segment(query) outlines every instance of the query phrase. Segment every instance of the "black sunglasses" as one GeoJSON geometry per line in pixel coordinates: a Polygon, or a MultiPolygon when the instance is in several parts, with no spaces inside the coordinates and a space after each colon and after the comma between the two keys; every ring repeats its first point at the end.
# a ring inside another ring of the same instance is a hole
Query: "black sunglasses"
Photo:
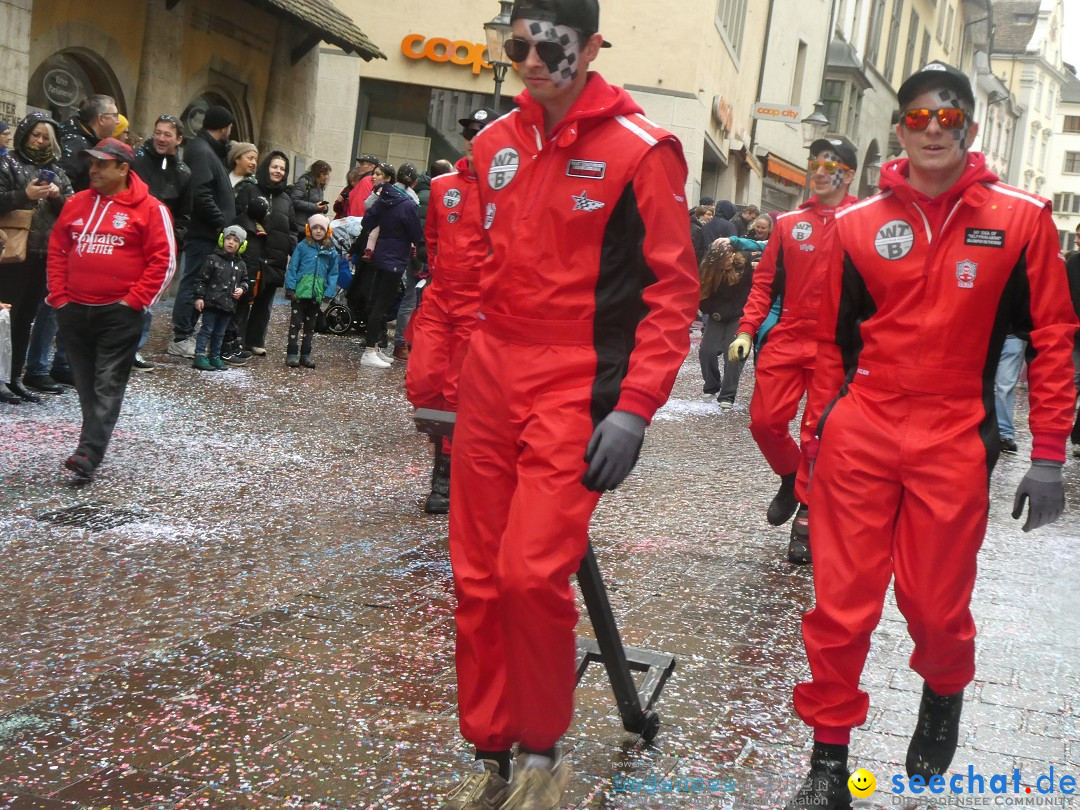
{"type": "Polygon", "coordinates": [[[480,130],[477,128],[467,128],[462,131],[462,137],[467,141],[471,141],[476,135],[480,130]]]}
{"type": "Polygon", "coordinates": [[[524,62],[528,57],[531,49],[535,47],[537,55],[544,64],[550,68],[563,60],[565,53],[562,45],[555,41],[547,40],[532,43],[520,37],[512,37],[506,41],[504,51],[508,59],[516,63],[524,62]]]}

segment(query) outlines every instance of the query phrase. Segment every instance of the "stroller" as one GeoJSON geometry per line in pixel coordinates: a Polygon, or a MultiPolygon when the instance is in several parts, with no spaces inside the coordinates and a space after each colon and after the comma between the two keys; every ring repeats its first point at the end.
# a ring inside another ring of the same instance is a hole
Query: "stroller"
{"type": "Polygon", "coordinates": [[[317,320],[316,328],[319,332],[340,335],[347,334],[357,321],[354,312],[356,312],[355,301],[350,301],[349,291],[352,284],[354,275],[351,257],[354,244],[361,234],[361,217],[347,217],[334,220],[331,238],[339,254],[340,260],[336,294],[333,300],[317,320]]]}

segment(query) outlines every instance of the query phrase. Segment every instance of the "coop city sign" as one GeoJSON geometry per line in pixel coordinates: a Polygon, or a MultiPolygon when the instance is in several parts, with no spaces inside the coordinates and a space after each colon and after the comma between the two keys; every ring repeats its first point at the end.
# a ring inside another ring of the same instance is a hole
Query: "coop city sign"
{"type": "Polygon", "coordinates": [[[474,43],[463,40],[452,41],[442,37],[426,38],[423,34],[412,33],[405,36],[401,43],[401,51],[407,58],[417,60],[426,59],[439,63],[448,63],[464,66],[471,66],[473,75],[479,75],[482,69],[491,69],[492,65],[485,60],[486,47],[485,43],[474,43]]]}

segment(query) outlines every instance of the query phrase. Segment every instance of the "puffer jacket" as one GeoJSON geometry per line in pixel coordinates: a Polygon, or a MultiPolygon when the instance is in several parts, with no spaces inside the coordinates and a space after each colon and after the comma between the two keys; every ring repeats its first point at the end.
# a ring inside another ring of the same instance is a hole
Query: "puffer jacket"
{"type": "Polygon", "coordinates": [[[63,156],[60,163],[75,192],[89,189],[89,156],[82,154],[83,150],[91,148],[101,140],[83,125],[76,116],[70,119],[60,126],[58,132],[63,156]]]}
{"type": "Polygon", "coordinates": [[[292,293],[296,299],[322,300],[332,298],[336,291],[336,281],[338,273],[338,253],[329,237],[319,244],[309,237],[298,244],[293,254],[286,274],[285,287],[287,293],[292,293]]]}
{"type": "Polygon", "coordinates": [[[289,160],[285,154],[277,150],[270,152],[260,163],[255,174],[256,184],[243,184],[237,187],[238,191],[236,202],[237,223],[253,234],[249,225],[254,224],[247,212],[249,204],[257,195],[265,198],[269,204],[269,212],[262,222],[256,223],[262,227],[261,246],[259,253],[262,275],[261,283],[279,286],[283,284],[290,257],[297,244],[297,235],[293,226],[294,209],[285,178],[276,184],[270,180],[268,168],[271,161],[276,158],[284,159],[287,179],[289,170],[289,160]]]}
{"type": "Polygon", "coordinates": [[[422,243],[423,231],[418,215],[418,206],[407,194],[388,182],[378,187],[379,197],[363,219],[362,225],[365,230],[380,228],[379,236],[371,263],[378,269],[401,274],[410,264],[413,246],[422,243]]]}
{"type": "Polygon", "coordinates": [[[62,167],[55,159],[43,164],[35,164],[23,151],[31,130],[39,123],[48,123],[56,127],[56,122],[41,114],[32,114],[27,116],[18,124],[10,151],[0,159],[0,215],[15,210],[34,210],[27,246],[27,256],[43,257],[47,255],[50,233],[67,199],[74,193],[70,182],[62,167]],[[44,168],[57,174],[55,184],[61,189],[58,197],[35,202],[30,200],[25,190],[44,168]]]}
{"type": "Polygon", "coordinates": [[[297,180],[290,193],[294,210],[293,223],[294,227],[299,234],[303,234],[305,225],[310,217],[319,212],[318,203],[324,200],[324,189],[317,184],[314,177],[310,173],[305,173],[297,180]]]}
{"type": "Polygon", "coordinates": [[[228,255],[223,248],[217,248],[206,260],[196,276],[195,287],[195,300],[202,299],[207,307],[231,313],[236,310],[236,300],[232,297],[234,290],[238,287],[246,291],[249,286],[246,266],[241,256],[236,254],[228,255]]]}

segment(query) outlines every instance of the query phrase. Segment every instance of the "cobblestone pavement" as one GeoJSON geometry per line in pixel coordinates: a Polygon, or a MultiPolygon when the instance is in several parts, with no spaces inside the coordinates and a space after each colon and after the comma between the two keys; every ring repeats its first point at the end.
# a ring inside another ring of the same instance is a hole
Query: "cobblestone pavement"
{"type": "MultiPolygon", "coordinates": [[[[284,309],[277,309],[272,327],[272,355],[226,373],[205,374],[152,350],[164,346],[167,314],[160,313],[149,348],[160,369],[134,377],[110,453],[95,482],[81,487],[60,469],[78,434],[74,393],[0,412],[0,608],[5,619],[0,664],[0,808],[133,808],[434,807],[470,757],[456,729],[452,604],[445,520],[419,511],[429,471],[428,446],[411,428],[401,387],[404,369],[360,369],[358,338],[318,337],[315,371],[283,368],[284,309]]],[[[701,399],[694,351],[679,376],[672,400],[657,417],[636,472],[621,490],[602,499],[591,534],[626,643],[677,654],[679,664],[658,705],[664,725],[649,747],[622,730],[603,671],[592,666],[577,691],[577,713],[566,740],[576,775],[566,803],[577,808],[780,807],[804,771],[809,737],[789,706],[792,685],[807,675],[798,620],[812,602],[812,572],[786,563],[786,529],[767,526],[763,512],[776,486],[747,431],[751,368],[730,414],[701,399]],[[728,789],[703,795],[619,790],[620,779],[712,778],[728,789]]],[[[1021,773],[1024,787],[1045,771],[1080,776],[1080,637],[1077,631],[1080,478],[1075,460],[1066,469],[1071,511],[1055,526],[1025,536],[1008,516],[1014,487],[1025,470],[1026,406],[1019,397],[1020,456],[1003,458],[993,478],[991,520],[973,606],[979,626],[977,680],[968,690],[962,741],[954,772],[1021,773]]],[[[853,767],[865,766],[877,776],[880,790],[866,806],[893,807],[887,779],[900,772],[922,682],[906,666],[912,645],[890,596],[864,675],[872,706],[868,722],[852,738],[853,767]]]]}

